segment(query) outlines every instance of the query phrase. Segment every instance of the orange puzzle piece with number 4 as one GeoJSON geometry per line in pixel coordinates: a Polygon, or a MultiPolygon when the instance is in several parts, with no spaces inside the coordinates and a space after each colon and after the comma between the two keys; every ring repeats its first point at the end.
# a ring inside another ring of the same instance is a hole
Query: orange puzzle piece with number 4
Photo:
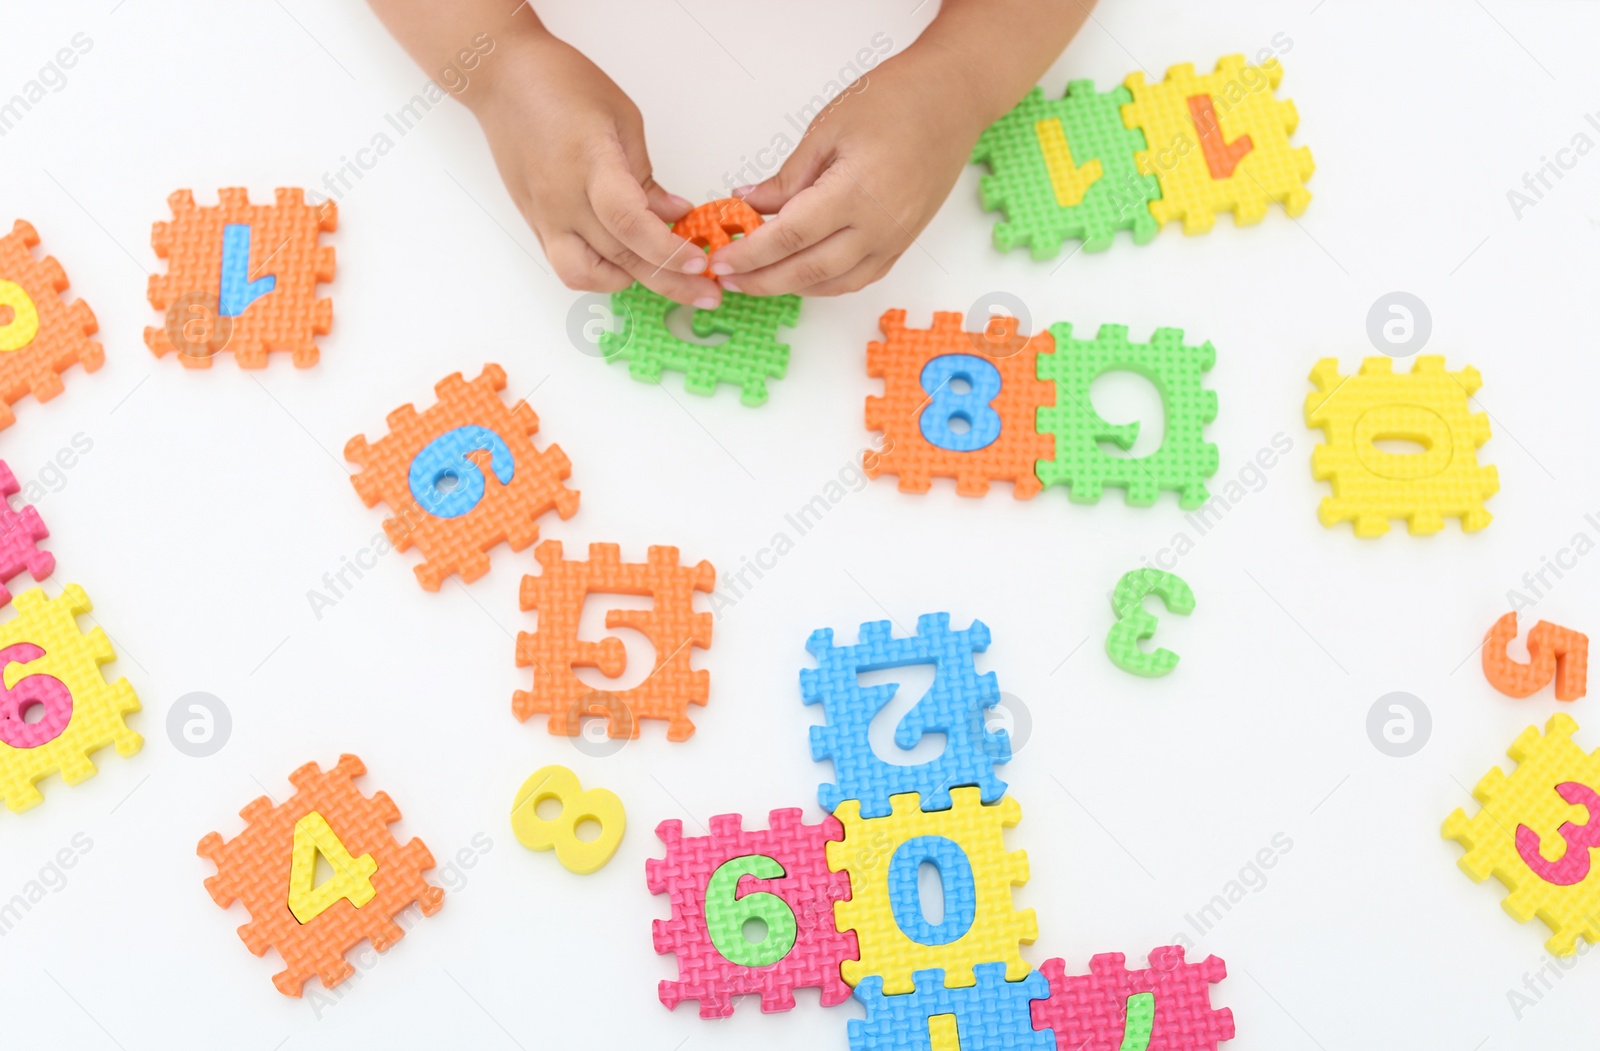
{"type": "Polygon", "coordinates": [[[428,883],[422,873],[434,866],[434,858],[419,838],[400,844],[387,826],[399,820],[401,813],[385,792],[368,797],[353,783],[366,769],[358,757],[346,754],[326,773],[313,761],[289,775],[296,794],[280,805],[263,795],[240,811],[247,828],[227,842],[215,831],[202,838],[196,852],[214,863],[218,872],[204,881],[213,900],[224,909],[241,899],[252,917],[237,933],[257,957],[275,948],[287,967],[272,980],[285,995],[300,996],[305,982],[314,975],[330,990],[355,973],[343,954],[366,938],[381,953],[406,933],[393,919],[413,903],[428,917],[442,908],[443,890],[428,883]],[[322,854],[335,873],[319,887],[315,882],[317,854],[322,854]]]}
{"type": "Polygon", "coordinates": [[[1585,695],[1586,685],[1588,639],[1585,634],[1540,620],[1529,633],[1527,643],[1530,661],[1526,663],[1515,661],[1507,654],[1507,646],[1517,635],[1517,614],[1510,612],[1502,616],[1489,631],[1482,650],[1482,663],[1486,679],[1500,692],[1515,698],[1526,698],[1554,680],[1556,699],[1569,702],[1585,695]]]}

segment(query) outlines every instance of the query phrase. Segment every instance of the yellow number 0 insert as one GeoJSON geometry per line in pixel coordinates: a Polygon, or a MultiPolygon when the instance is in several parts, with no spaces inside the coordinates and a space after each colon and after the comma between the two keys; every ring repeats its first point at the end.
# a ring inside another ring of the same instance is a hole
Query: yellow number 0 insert
{"type": "Polygon", "coordinates": [[[373,899],[377,893],[370,880],[378,866],[370,853],[353,857],[322,815],[313,811],[299,819],[295,824],[288,898],[289,909],[302,925],[311,922],[340,898],[348,898],[354,907],[359,908],[373,899]],[[333,875],[320,886],[315,885],[316,859],[319,852],[333,868],[333,875]]]}
{"type": "Polygon", "coordinates": [[[570,769],[557,765],[551,765],[540,769],[528,778],[517,792],[511,816],[512,827],[518,841],[530,850],[539,851],[554,850],[561,864],[575,874],[589,874],[604,866],[618,849],[625,830],[625,812],[621,800],[611,791],[601,788],[583,790],[580,781],[570,769]],[[577,836],[577,827],[588,820],[598,824],[600,832],[596,839],[586,842],[577,836]],[[558,800],[562,808],[558,816],[548,819],[540,817],[537,812],[539,804],[548,800],[558,800]]]}

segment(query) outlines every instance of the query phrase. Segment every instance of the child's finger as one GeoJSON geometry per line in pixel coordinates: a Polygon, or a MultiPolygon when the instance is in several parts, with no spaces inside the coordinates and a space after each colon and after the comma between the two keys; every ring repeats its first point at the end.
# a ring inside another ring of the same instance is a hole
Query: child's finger
{"type": "Polygon", "coordinates": [[[597,163],[590,172],[588,194],[590,206],[609,234],[636,256],[654,267],[685,273],[702,273],[707,265],[704,253],[684,239],[671,233],[665,221],[650,208],[649,198],[644,188],[619,162],[614,164],[605,162],[597,163]]]}
{"type": "Polygon", "coordinates": [[[579,291],[616,292],[632,284],[632,278],[619,267],[604,258],[578,234],[569,232],[551,239],[546,254],[557,276],[568,288],[579,291]]]}
{"type": "Polygon", "coordinates": [[[841,228],[840,216],[843,210],[837,196],[821,183],[799,193],[773,218],[751,233],[716,251],[711,258],[711,273],[718,276],[730,274],[748,276],[761,269],[797,255],[818,244],[841,228]]]}
{"type": "Polygon", "coordinates": [[[849,228],[832,233],[818,243],[812,245],[771,265],[722,279],[723,287],[728,290],[763,296],[787,294],[822,284],[850,271],[862,260],[867,248],[865,236],[849,228]]]}
{"type": "Polygon", "coordinates": [[[881,279],[891,267],[892,261],[870,255],[844,274],[800,290],[798,294],[809,297],[829,297],[855,292],[881,279]]]}
{"type": "Polygon", "coordinates": [[[831,154],[814,144],[816,140],[808,138],[802,142],[795,154],[790,157],[775,175],[754,186],[741,187],[733,191],[733,195],[742,199],[756,211],[764,215],[776,214],[797,194],[814,183],[831,159],[831,154]]]}
{"type": "Polygon", "coordinates": [[[692,203],[686,199],[668,192],[656,183],[653,178],[648,178],[643,185],[649,209],[665,222],[676,222],[693,209],[692,203]]]}
{"type": "MultiPolygon", "coordinates": [[[[721,301],[721,287],[707,277],[690,275],[656,265],[638,255],[596,223],[594,228],[581,231],[594,248],[611,263],[648,288],[679,303],[709,309],[715,308],[721,301]]],[[[699,249],[692,249],[701,254],[699,249]]]]}

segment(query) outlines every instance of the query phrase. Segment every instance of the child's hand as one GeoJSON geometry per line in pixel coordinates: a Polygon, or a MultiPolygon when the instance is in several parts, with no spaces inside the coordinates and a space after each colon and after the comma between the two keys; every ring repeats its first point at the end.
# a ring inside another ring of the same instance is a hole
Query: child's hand
{"type": "Polygon", "coordinates": [[[760,213],[777,215],[755,232],[713,253],[710,269],[725,289],[757,294],[837,295],[859,289],[883,276],[934,216],[962,171],[982,130],[1017,103],[1088,15],[1089,3],[1062,4],[1057,0],[944,0],[932,26],[910,47],[858,80],[813,119],[802,141],[777,174],[757,186],[734,191],[760,213]]]}
{"type": "Polygon", "coordinates": [[[967,162],[972,146],[987,123],[951,77],[929,69],[910,52],[891,59],[858,81],[814,118],[805,136],[777,174],[756,186],[736,190],[757,212],[776,215],[755,232],[712,254],[711,269],[727,290],[762,295],[797,293],[808,296],[833,295],[854,291],[881,278],[934,217],[967,162]]]}
{"type": "Polygon", "coordinates": [[[546,34],[507,47],[485,64],[481,86],[468,100],[483,127],[507,190],[539,239],[557,276],[570,288],[606,292],[620,290],[635,280],[681,303],[712,309],[720,303],[720,288],[704,274],[707,264],[704,252],[671,233],[667,224],[690,210],[690,202],[666,192],[652,178],[639,111],[611,79],[577,50],[546,34]]]}

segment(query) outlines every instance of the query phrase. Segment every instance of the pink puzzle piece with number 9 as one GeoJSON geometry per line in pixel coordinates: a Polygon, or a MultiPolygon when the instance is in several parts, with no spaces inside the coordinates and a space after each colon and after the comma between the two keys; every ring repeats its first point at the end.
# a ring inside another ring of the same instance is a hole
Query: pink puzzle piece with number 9
{"type": "Polygon", "coordinates": [[[19,510],[12,509],[8,498],[21,490],[10,468],[0,460],[0,607],[10,602],[12,597],[5,585],[26,568],[35,581],[42,581],[53,573],[55,566],[54,554],[37,549],[37,542],[50,534],[34,506],[25,505],[19,510]]]}
{"type": "Polygon", "coordinates": [[[708,836],[684,838],[679,820],[664,820],[655,830],[666,846],[666,857],[645,862],[650,892],[670,896],[672,919],[653,921],[655,951],[676,954],[681,980],[659,982],[659,1000],[670,1009],[685,999],[698,999],[702,1018],[729,1017],[733,1012],[733,996],[759,993],[763,1012],[785,1011],[795,1007],[794,988],[819,987],[822,1006],[838,1005],[851,997],[840,973],[840,961],[859,958],[856,933],[836,928],[833,904],[850,898],[849,874],[828,869],[826,843],[843,839],[843,825],[830,815],[816,825],[805,825],[799,808],[771,810],[768,830],[743,830],[740,814],[712,816],[708,836]],[[766,924],[766,936],[760,944],[750,943],[742,932],[743,922],[754,915],[766,924]]]}

